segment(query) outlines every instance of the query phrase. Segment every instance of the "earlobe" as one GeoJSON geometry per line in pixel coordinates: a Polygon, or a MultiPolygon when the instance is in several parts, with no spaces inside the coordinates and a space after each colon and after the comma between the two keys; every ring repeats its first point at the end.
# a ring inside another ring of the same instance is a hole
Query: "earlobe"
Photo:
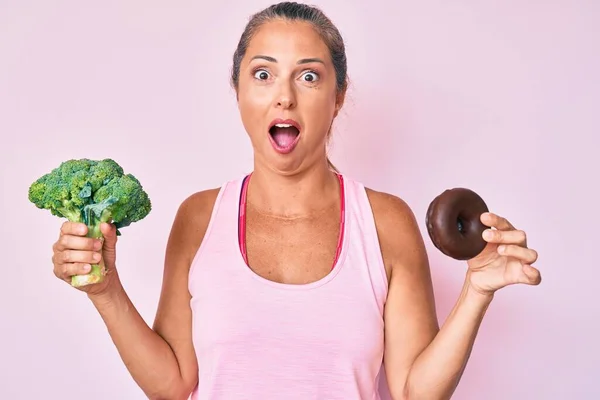
{"type": "Polygon", "coordinates": [[[336,99],[335,112],[336,117],[337,115],[341,109],[344,103],[345,97],[345,91],[342,93],[338,94],[337,98],[336,99]]]}
{"type": "Polygon", "coordinates": [[[341,105],[338,101],[335,106],[334,117],[334,118],[337,117],[338,114],[341,108],[341,105]]]}

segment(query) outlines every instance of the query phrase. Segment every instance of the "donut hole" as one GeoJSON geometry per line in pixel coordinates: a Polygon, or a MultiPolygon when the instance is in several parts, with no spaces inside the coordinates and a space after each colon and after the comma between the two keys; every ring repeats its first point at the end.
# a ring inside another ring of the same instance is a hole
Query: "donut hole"
{"type": "Polygon", "coordinates": [[[475,231],[477,231],[477,226],[478,222],[477,217],[469,210],[458,213],[456,220],[456,229],[462,237],[472,236],[475,231]]]}
{"type": "Polygon", "coordinates": [[[456,225],[459,233],[463,235],[465,235],[466,231],[466,226],[465,226],[467,223],[463,217],[459,215],[456,219],[456,225]]]}

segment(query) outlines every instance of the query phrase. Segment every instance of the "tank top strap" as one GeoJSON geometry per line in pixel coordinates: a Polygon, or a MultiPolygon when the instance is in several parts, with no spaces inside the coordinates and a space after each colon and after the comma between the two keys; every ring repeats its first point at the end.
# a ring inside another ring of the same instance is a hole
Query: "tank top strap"
{"type": "Polygon", "coordinates": [[[383,314],[384,307],[388,292],[388,281],[378,236],[373,210],[368,195],[366,187],[360,182],[345,176],[345,184],[349,217],[352,228],[347,231],[348,241],[354,247],[353,254],[354,257],[360,257],[361,261],[359,264],[365,266],[380,312],[383,314]]]}
{"type": "Polygon", "coordinates": [[[248,175],[239,178],[225,182],[219,189],[203,239],[195,255],[190,267],[188,285],[191,291],[196,275],[194,271],[202,258],[206,250],[210,249],[208,255],[210,259],[214,252],[223,252],[226,254],[235,255],[235,251],[239,252],[239,248],[234,245],[238,242],[239,233],[238,226],[238,212],[241,199],[242,186],[248,175]]]}

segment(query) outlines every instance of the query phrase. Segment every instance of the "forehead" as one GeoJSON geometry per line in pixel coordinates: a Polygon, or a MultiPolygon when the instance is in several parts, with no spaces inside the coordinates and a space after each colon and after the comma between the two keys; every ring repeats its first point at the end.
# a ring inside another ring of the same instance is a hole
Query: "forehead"
{"type": "Polygon", "coordinates": [[[286,58],[295,60],[298,58],[320,57],[327,60],[329,51],[323,40],[311,23],[300,21],[275,20],[266,23],[261,26],[250,42],[247,51],[247,55],[252,57],[258,54],[270,56],[280,59],[285,60],[286,58]]]}

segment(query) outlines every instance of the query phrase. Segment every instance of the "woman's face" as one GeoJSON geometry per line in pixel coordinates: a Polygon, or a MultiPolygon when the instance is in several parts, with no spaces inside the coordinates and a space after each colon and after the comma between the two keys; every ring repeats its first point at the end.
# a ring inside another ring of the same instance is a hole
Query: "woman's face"
{"type": "Polygon", "coordinates": [[[325,161],[327,135],[344,97],[337,93],[335,72],[328,48],[319,35],[309,23],[276,20],[263,25],[252,39],[240,67],[238,94],[238,104],[243,124],[249,135],[255,152],[255,160],[261,165],[282,173],[291,174],[325,161]]]}

